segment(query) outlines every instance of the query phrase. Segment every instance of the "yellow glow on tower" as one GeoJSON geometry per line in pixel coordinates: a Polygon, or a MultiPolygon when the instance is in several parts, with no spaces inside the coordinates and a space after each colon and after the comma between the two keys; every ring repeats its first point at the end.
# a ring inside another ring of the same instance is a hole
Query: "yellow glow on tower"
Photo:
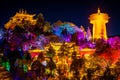
{"type": "Polygon", "coordinates": [[[109,15],[105,13],[101,13],[99,7],[97,11],[98,11],[98,12],[90,15],[89,19],[91,24],[93,24],[93,35],[92,33],[93,37],[93,41],[95,39],[104,38],[102,39],[107,39],[106,25],[104,24],[108,23],[109,16],[107,16],[109,15]]]}

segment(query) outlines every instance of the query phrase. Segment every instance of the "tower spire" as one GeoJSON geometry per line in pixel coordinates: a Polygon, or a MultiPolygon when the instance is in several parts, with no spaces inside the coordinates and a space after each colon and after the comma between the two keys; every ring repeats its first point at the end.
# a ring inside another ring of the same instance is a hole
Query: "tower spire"
{"type": "Polygon", "coordinates": [[[100,13],[100,9],[99,7],[97,11],[98,13],[99,15],[100,13]]]}

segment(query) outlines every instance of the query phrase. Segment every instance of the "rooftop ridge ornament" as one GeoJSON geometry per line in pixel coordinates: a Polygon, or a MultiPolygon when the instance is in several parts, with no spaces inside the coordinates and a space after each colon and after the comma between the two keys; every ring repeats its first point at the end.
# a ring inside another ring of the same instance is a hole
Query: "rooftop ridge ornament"
{"type": "Polygon", "coordinates": [[[19,9],[19,12],[17,13],[23,14],[27,14],[27,11],[24,9],[19,9]]]}
{"type": "Polygon", "coordinates": [[[97,9],[99,10],[97,10],[99,15],[100,15],[101,11],[100,13],[100,8],[97,9]]]}

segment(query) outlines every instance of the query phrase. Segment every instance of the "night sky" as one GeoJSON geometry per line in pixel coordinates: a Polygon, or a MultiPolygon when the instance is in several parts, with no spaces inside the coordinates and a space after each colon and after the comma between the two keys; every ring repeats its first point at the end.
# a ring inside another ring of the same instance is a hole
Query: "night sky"
{"type": "Polygon", "coordinates": [[[89,25],[90,29],[92,26],[89,22],[88,18],[90,14],[97,12],[97,10],[98,6],[101,10],[101,12],[108,13],[110,17],[109,22],[107,25],[107,32],[109,36],[118,35],[120,35],[120,5],[119,0],[15,0],[0,0],[0,26],[3,27],[5,23],[9,20],[9,18],[15,15],[15,13],[19,11],[19,9],[26,9],[28,13],[35,14],[43,13],[45,20],[51,22],[51,24],[57,21],[58,20],[60,20],[68,22],[72,22],[78,26],[79,26],[83,25],[86,29],[89,25]]]}

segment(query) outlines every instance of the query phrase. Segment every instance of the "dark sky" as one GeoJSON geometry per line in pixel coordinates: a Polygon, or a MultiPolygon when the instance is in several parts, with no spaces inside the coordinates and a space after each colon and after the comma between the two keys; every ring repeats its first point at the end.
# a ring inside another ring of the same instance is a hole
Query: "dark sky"
{"type": "Polygon", "coordinates": [[[22,8],[27,10],[28,13],[35,14],[43,13],[44,16],[47,21],[51,22],[51,24],[56,21],[59,20],[72,22],[78,26],[83,25],[86,29],[89,25],[89,27],[93,27],[92,26],[89,22],[88,18],[90,14],[97,12],[97,10],[98,6],[101,10],[101,12],[108,13],[110,17],[109,23],[107,25],[107,32],[109,36],[116,35],[120,35],[120,5],[119,0],[0,0],[0,25],[1,27],[8,21],[10,17],[14,16],[17,11],[22,8]]]}

